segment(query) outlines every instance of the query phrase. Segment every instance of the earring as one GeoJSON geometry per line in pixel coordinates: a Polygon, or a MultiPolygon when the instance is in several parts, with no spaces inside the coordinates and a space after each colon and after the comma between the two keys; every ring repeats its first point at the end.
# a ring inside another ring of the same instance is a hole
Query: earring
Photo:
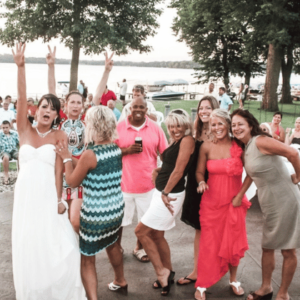
{"type": "Polygon", "coordinates": [[[56,125],[57,118],[55,118],[54,121],[54,125],[56,125]]]}

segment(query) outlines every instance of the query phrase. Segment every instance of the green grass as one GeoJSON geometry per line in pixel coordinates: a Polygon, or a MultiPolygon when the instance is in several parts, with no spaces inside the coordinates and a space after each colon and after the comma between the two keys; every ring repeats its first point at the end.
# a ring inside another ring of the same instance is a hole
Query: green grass
{"type": "MultiPolygon", "coordinates": [[[[9,166],[9,171],[13,171],[17,170],[16,165],[16,163],[12,162],[14,163],[10,163],[9,166]]],[[[0,168],[0,172],[3,172],[3,166],[1,162],[0,168]]]]}
{"type": "MultiPolygon", "coordinates": [[[[294,124],[297,117],[300,117],[300,101],[292,104],[279,104],[279,111],[283,112],[282,125],[285,128],[290,127],[294,128],[294,124]]],[[[274,112],[270,112],[260,109],[261,102],[255,101],[245,101],[244,108],[250,111],[260,123],[267,122],[271,122],[274,112]]],[[[191,108],[197,108],[199,100],[175,100],[173,101],[169,101],[170,106],[170,110],[180,108],[186,110],[191,115],[191,108]]],[[[165,105],[168,104],[168,101],[152,101],[153,104],[157,110],[164,113],[165,111],[165,105]]],[[[233,106],[231,110],[232,111],[238,108],[238,102],[235,100],[233,106]]],[[[122,105],[119,103],[117,103],[117,107],[120,111],[122,109],[122,105]]],[[[164,130],[166,128],[163,126],[164,130]]]]}

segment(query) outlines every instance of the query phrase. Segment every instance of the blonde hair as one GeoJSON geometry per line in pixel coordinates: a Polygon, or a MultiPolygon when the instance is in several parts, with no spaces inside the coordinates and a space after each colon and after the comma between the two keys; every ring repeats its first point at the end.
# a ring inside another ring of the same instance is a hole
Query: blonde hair
{"type": "Polygon", "coordinates": [[[185,110],[181,109],[174,109],[169,113],[164,122],[166,124],[170,137],[171,135],[169,131],[169,127],[172,125],[179,125],[184,128],[185,127],[186,128],[185,135],[189,135],[192,136],[192,127],[191,120],[189,115],[185,110]]]}
{"type": "Polygon", "coordinates": [[[260,128],[262,124],[263,125],[267,128],[269,132],[268,132],[271,136],[272,134],[272,129],[270,125],[266,122],[262,123],[260,125],[260,128]]]}
{"type": "Polygon", "coordinates": [[[227,125],[228,130],[230,133],[231,125],[231,118],[228,111],[227,110],[218,108],[218,109],[213,110],[210,117],[212,119],[214,117],[216,117],[224,120],[226,125],[227,125]]]}
{"type": "Polygon", "coordinates": [[[94,106],[88,110],[85,118],[86,122],[85,137],[85,143],[88,144],[95,141],[98,142],[110,141],[111,142],[118,138],[116,127],[117,125],[115,116],[112,110],[105,106],[94,106]]]}

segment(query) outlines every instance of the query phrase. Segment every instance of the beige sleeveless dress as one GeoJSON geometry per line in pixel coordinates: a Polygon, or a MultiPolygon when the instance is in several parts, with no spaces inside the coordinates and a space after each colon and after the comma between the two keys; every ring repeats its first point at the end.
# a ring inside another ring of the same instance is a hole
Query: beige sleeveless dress
{"type": "Polygon", "coordinates": [[[258,136],[254,136],[248,143],[245,150],[245,168],[248,175],[252,178],[256,185],[258,190],[258,200],[260,204],[263,215],[263,228],[262,247],[268,249],[291,249],[300,248],[300,193],[298,187],[292,183],[290,175],[281,157],[276,155],[265,155],[260,152],[256,145],[256,140],[258,136]]]}

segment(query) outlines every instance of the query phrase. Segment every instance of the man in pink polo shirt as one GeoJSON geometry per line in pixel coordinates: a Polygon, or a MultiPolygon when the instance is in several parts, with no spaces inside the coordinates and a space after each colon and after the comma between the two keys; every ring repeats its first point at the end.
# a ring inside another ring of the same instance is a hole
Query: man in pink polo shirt
{"type": "MultiPolygon", "coordinates": [[[[147,110],[147,103],[143,96],[139,96],[134,98],[131,103],[131,115],[117,125],[117,129],[119,138],[114,142],[121,148],[123,157],[122,158],[123,167],[122,170],[122,180],[121,184],[125,205],[125,211],[122,226],[131,225],[134,214],[135,208],[137,209],[138,219],[139,221],[149,207],[155,186],[152,181],[152,172],[157,166],[157,155],[162,153],[168,146],[166,138],[164,133],[160,126],[151,120],[146,116],[147,110]],[[142,147],[134,142],[136,137],[142,138],[142,147]]],[[[148,263],[149,259],[140,242],[138,240],[133,253],[139,261],[148,263]]],[[[122,231],[121,227],[119,238],[119,243],[121,243],[122,231]]]]}

